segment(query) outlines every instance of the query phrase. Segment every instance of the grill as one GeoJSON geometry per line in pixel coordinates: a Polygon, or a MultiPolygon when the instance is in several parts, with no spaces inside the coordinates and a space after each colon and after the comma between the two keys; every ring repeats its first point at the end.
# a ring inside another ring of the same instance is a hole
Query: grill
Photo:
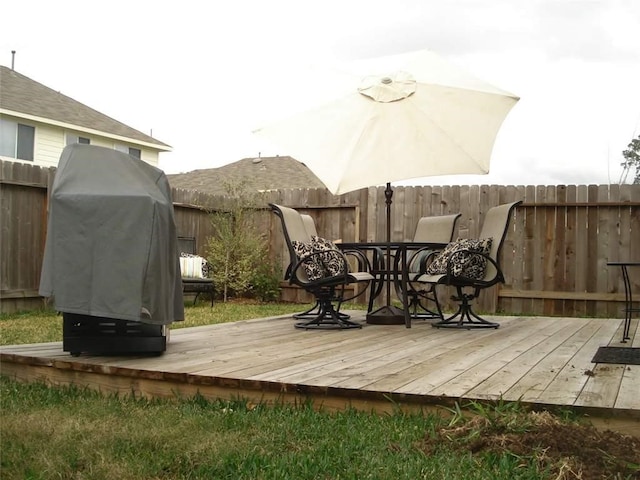
{"type": "Polygon", "coordinates": [[[103,147],[73,144],[63,150],[51,191],[45,248],[39,293],[54,300],[54,308],[63,315],[63,350],[75,356],[82,354],[103,355],[163,353],[166,349],[165,331],[172,322],[184,320],[184,314],[178,245],[171,194],[164,172],[127,154],[103,147]]]}
{"type": "Polygon", "coordinates": [[[63,317],[63,351],[70,352],[74,357],[84,353],[88,353],[96,355],[150,353],[161,353],[165,351],[166,345],[165,327],[161,325],[155,325],[131,321],[69,313],[64,312],[63,317]]]}

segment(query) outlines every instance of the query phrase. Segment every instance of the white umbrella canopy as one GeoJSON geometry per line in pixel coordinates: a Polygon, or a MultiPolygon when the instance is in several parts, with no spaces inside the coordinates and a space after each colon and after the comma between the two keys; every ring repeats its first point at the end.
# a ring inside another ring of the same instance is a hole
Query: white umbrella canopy
{"type": "Polygon", "coordinates": [[[336,98],[318,106],[264,126],[253,132],[287,151],[282,152],[306,164],[334,195],[340,194],[366,187],[419,177],[455,174],[488,174],[492,148],[501,125],[518,97],[478,79],[447,62],[428,49],[415,52],[356,62],[349,67],[349,74],[338,75],[331,81],[340,82],[336,98]]]}
{"type": "MultiPolygon", "coordinates": [[[[492,148],[501,125],[509,111],[519,101],[518,97],[482,81],[447,62],[428,49],[415,52],[357,62],[349,68],[350,75],[338,74],[319,86],[338,94],[323,103],[258,129],[253,132],[286,150],[282,153],[293,157],[302,162],[336,195],[367,187],[386,183],[386,224],[387,258],[390,258],[390,208],[392,196],[391,182],[421,177],[454,174],[488,174],[492,148]]],[[[387,305],[367,315],[368,323],[403,323],[406,319],[403,312],[390,305],[390,282],[387,280],[387,305]]],[[[309,96],[319,95],[317,87],[309,86],[309,96]]]]}

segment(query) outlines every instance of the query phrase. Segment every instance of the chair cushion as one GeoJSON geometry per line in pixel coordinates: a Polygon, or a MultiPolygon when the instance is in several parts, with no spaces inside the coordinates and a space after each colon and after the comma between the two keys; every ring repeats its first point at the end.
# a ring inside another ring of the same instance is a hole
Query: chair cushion
{"type": "Polygon", "coordinates": [[[312,244],[315,251],[326,252],[319,255],[328,276],[335,276],[344,275],[345,271],[345,264],[343,255],[334,243],[329,240],[316,236],[312,235],[312,244]]]}
{"type": "Polygon", "coordinates": [[[200,279],[208,278],[210,268],[207,261],[203,257],[183,252],[181,252],[180,257],[181,276],[187,278],[202,278],[200,279]]]}
{"type": "Polygon", "coordinates": [[[460,239],[447,245],[444,249],[427,268],[427,274],[432,275],[438,275],[447,274],[447,265],[450,258],[452,262],[451,269],[453,277],[462,277],[476,280],[484,277],[487,262],[486,258],[479,255],[474,255],[474,253],[489,254],[492,243],[492,238],[486,238],[484,239],[460,239]]]}
{"type": "Polygon", "coordinates": [[[333,242],[316,236],[311,236],[311,242],[307,243],[293,240],[292,245],[296,254],[301,261],[309,282],[320,279],[344,274],[344,262],[342,254],[333,242]]]}
{"type": "Polygon", "coordinates": [[[318,256],[312,256],[313,251],[312,242],[307,243],[295,240],[292,240],[292,246],[296,255],[301,261],[308,280],[311,281],[317,280],[323,277],[323,271],[321,262],[318,256]]]}

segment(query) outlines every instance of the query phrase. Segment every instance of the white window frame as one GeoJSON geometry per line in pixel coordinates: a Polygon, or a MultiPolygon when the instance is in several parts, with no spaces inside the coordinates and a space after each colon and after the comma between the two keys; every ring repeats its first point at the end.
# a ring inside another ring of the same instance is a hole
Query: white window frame
{"type": "Polygon", "coordinates": [[[138,159],[141,159],[141,153],[142,153],[141,149],[133,147],[128,146],[123,144],[114,144],[114,149],[121,152],[126,153],[138,159]]]}
{"type": "Polygon", "coordinates": [[[91,144],[91,139],[87,137],[83,137],[77,134],[66,133],[66,145],[77,144],[91,144]]]}
{"type": "Polygon", "coordinates": [[[35,161],[35,128],[34,126],[21,123],[3,118],[0,118],[0,156],[26,161],[35,161]],[[28,153],[24,155],[25,146],[28,153]],[[26,132],[30,132],[28,136],[26,132]],[[28,142],[27,146],[24,142],[28,142]]]}

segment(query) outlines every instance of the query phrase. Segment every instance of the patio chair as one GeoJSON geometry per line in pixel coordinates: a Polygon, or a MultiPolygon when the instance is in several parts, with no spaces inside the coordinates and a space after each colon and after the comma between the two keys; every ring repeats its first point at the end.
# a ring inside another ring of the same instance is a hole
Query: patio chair
{"type": "Polygon", "coordinates": [[[499,323],[487,321],[472,310],[472,301],[479,297],[481,291],[504,281],[504,276],[499,263],[501,250],[507,231],[512,212],[521,201],[495,206],[487,211],[479,237],[475,239],[465,239],[450,243],[427,268],[427,272],[413,280],[431,286],[446,285],[455,287],[457,293],[451,298],[458,303],[458,310],[451,316],[433,324],[436,328],[499,328],[499,323]]]}
{"type": "MultiPolygon", "coordinates": [[[[296,319],[312,319],[316,317],[320,312],[320,302],[316,299],[315,304],[305,311],[300,313],[295,314],[292,316],[296,319]]],[[[313,217],[307,214],[301,214],[302,219],[306,230],[309,236],[318,236],[317,230],[315,224],[313,217]]],[[[341,318],[345,319],[349,319],[350,315],[344,313],[340,313],[336,308],[338,314],[341,318]]]]}
{"type": "MultiPolygon", "coordinates": [[[[367,284],[373,280],[367,264],[364,265],[366,271],[352,271],[347,258],[348,253],[342,252],[329,242],[308,232],[302,215],[294,209],[270,203],[269,205],[273,213],[280,218],[284,236],[289,254],[289,265],[286,270],[285,277],[292,284],[300,286],[315,297],[318,303],[318,312],[312,319],[294,324],[298,328],[335,329],[362,328],[360,324],[349,320],[346,315],[339,313],[340,305],[364,293],[364,289],[347,298],[345,294],[347,285],[362,283],[367,284]]],[[[358,258],[358,264],[364,259],[358,258]]]]}
{"type": "MultiPolygon", "coordinates": [[[[412,281],[425,273],[428,263],[439,251],[429,247],[413,251],[407,260],[408,266],[407,300],[412,319],[444,319],[435,288],[435,284],[422,283],[412,281]],[[430,301],[434,304],[433,310],[427,307],[430,301]]],[[[436,243],[449,244],[453,239],[461,213],[448,215],[423,217],[419,219],[412,242],[427,243],[436,243]]],[[[396,291],[399,298],[402,294],[400,283],[396,280],[396,291]]],[[[399,258],[395,258],[395,271],[399,270],[399,258]]]]}

